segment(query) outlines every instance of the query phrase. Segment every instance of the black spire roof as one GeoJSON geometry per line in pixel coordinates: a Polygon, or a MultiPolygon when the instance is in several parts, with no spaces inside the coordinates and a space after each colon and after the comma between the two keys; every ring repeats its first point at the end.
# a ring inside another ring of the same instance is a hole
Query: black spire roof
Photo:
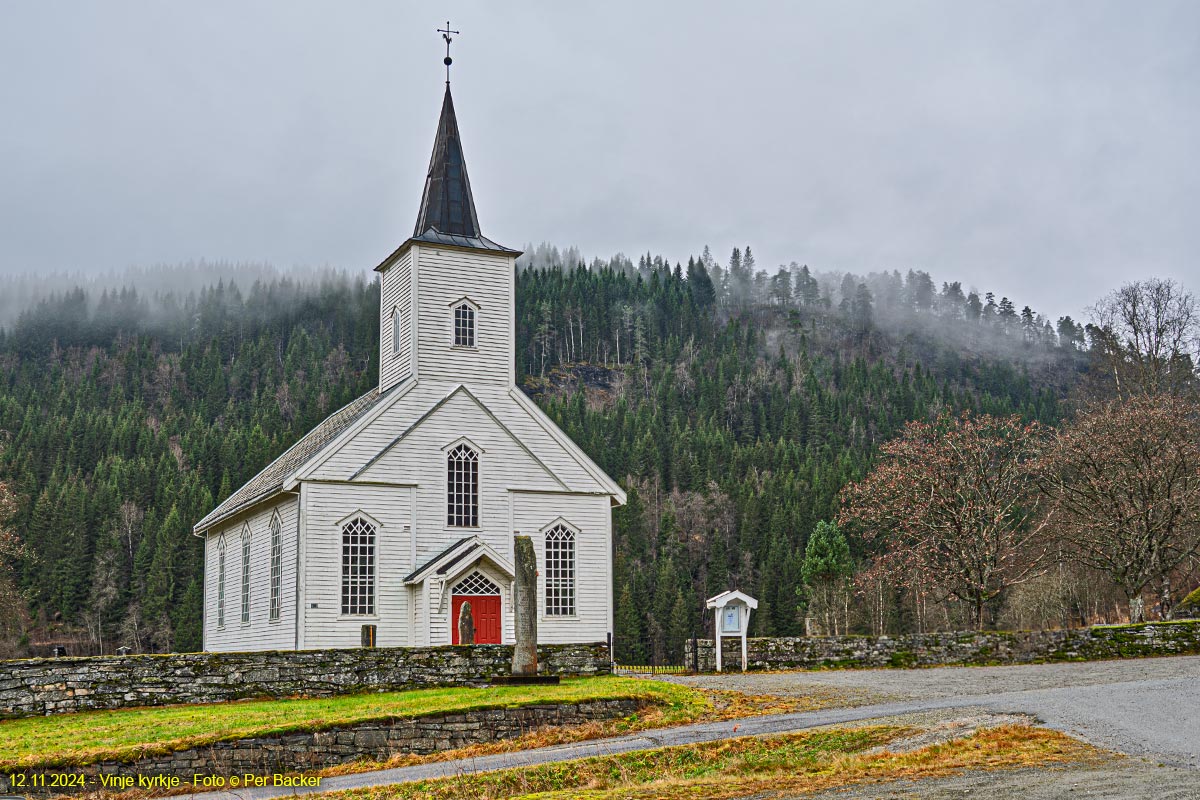
{"type": "Polygon", "coordinates": [[[470,186],[450,89],[448,82],[420,208],[413,236],[413,240],[481,249],[514,252],[482,236],[470,186]]]}

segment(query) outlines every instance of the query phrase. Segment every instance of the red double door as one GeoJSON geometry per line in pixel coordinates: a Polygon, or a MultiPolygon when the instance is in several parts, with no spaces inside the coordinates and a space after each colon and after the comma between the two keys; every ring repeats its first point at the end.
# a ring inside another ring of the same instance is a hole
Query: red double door
{"type": "Polygon", "coordinates": [[[452,595],[452,608],[451,627],[453,644],[460,644],[459,638],[458,623],[461,607],[464,602],[470,602],[475,629],[475,644],[501,644],[501,599],[499,595],[452,595]]]}

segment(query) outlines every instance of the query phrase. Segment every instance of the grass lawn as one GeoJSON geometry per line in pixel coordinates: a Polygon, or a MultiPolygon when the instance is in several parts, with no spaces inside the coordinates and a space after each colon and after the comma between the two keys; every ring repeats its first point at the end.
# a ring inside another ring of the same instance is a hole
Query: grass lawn
{"type": "Polygon", "coordinates": [[[863,781],[931,777],[965,769],[989,769],[1071,762],[1096,757],[1098,750],[1051,730],[1021,726],[1008,726],[978,731],[971,736],[909,752],[893,753],[881,748],[911,731],[902,727],[874,727],[828,730],[767,738],[748,738],[640,752],[332,794],[338,800],[493,800],[508,798],[531,800],[681,800],[768,796],[784,791],[811,791],[863,781]]]}
{"type": "Polygon", "coordinates": [[[684,722],[712,711],[712,703],[703,692],[673,684],[612,676],[564,680],[559,686],[459,687],[306,699],[245,701],[208,705],[184,705],[86,712],[0,721],[0,771],[25,768],[79,765],[106,760],[133,760],[144,755],[161,754],[226,740],[307,731],[389,719],[554,702],[571,702],[623,698],[641,699],[660,708],[665,722],[684,722]]]}

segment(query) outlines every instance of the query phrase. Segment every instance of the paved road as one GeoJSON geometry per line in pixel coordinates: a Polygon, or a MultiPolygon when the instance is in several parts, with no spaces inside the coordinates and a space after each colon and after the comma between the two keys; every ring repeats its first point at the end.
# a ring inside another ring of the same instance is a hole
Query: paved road
{"type": "Polygon", "coordinates": [[[1003,667],[954,667],[913,670],[851,670],[816,672],[756,673],[675,678],[679,683],[765,694],[802,695],[814,688],[846,690],[855,702],[889,701],[973,705],[1001,712],[1032,713],[1048,725],[1107,749],[1154,758],[1168,764],[1200,768],[1200,656],[1119,661],[1003,667]]]}
{"type": "Polygon", "coordinates": [[[1103,747],[1134,755],[1145,755],[1200,783],[1200,739],[1200,657],[1083,664],[989,668],[944,668],[924,670],[883,670],[707,676],[675,679],[683,683],[756,692],[803,693],[805,686],[836,686],[846,689],[853,700],[883,696],[889,701],[821,711],[762,716],[737,721],[683,726],[608,739],[477,758],[442,762],[328,778],[316,790],[267,788],[188,795],[197,800],[262,800],[299,793],[359,788],[721,739],[739,736],[779,734],[823,726],[886,718],[901,718],[958,708],[1033,714],[1050,726],[1103,747]]]}

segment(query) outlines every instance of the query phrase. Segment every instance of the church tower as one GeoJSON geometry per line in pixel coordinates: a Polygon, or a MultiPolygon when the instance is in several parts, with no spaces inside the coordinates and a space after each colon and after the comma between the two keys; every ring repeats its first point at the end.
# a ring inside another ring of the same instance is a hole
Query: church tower
{"type": "Polygon", "coordinates": [[[520,253],[482,236],[470,184],[448,80],[414,234],[376,268],[381,274],[380,336],[380,393],[409,379],[439,382],[512,384],[515,377],[515,259],[520,253]]]}

